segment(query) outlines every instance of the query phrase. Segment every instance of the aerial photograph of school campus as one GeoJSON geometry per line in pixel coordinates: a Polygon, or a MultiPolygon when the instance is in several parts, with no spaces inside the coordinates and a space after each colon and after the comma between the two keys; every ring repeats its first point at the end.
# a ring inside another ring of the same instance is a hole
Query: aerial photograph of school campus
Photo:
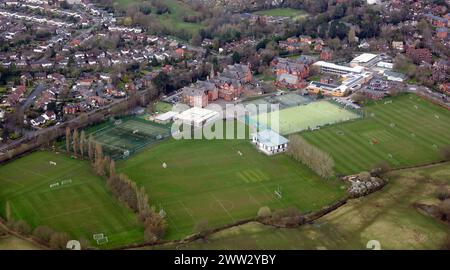
{"type": "Polygon", "coordinates": [[[72,0],[0,0],[0,250],[258,250],[449,250],[450,244],[450,2],[445,0],[72,0]]]}

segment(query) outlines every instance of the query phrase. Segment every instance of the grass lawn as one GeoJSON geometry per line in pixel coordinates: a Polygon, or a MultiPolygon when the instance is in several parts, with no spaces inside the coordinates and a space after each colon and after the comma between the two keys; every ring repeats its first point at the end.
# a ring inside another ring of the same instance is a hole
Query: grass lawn
{"type": "Polygon", "coordinates": [[[450,111],[433,104],[413,94],[408,94],[373,103],[364,108],[367,116],[363,119],[347,123],[330,126],[317,131],[301,133],[301,135],[310,142],[318,146],[332,155],[336,164],[335,170],[339,173],[346,174],[354,173],[369,169],[380,161],[385,160],[395,167],[427,163],[440,159],[439,147],[450,144],[450,111]]]}
{"type": "Polygon", "coordinates": [[[57,231],[65,232],[75,239],[83,238],[92,241],[93,246],[98,246],[93,242],[92,235],[96,233],[105,233],[109,239],[109,244],[100,247],[109,248],[126,244],[143,241],[143,230],[139,224],[134,213],[123,206],[106,190],[103,180],[93,174],[89,163],[73,159],[62,154],[40,151],[0,166],[0,214],[5,218],[5,205],[8,200],[15,220],[25,219],[33,228],[39,225],[46,225],[57,231]],[[60,182],[58,187],[50,188],[50,184],[60,182]],[[56,166],[49,165],[50,160],[56,162],[56,166]],[[71,183],[62,185],[61,181],[67,181],[71,183]]]}
{"type": "Polygon", "coordinates": [[[173,105],[169,103],[161,101],[159,101],[155,103],[153,107],[153,111],[158,114],[168,112],[172,110],[173,105]]]}
{"type": "Polygon", "coordinates": [[[275,130],[279,127],[280,133],[285,135],[325,125],[353,119],[360,117],[355,113],[344,109],[327,101],[319,101],[317,102],[313,102],[306,105],[296,106],[265,114],[265,113],[258,115],[259,123],[264,126],[268,126],[275,130]]]}
{"type": "Polygon", "coordinates": [[[303,10],[288,8],[272,8],[274,9],[269,9],[255,12],[255,14],[260,15],[266,16],[285,17],[293,18],[297,19],[308,16],[308,14],[303,10]]]}
{"type": "Polygon", "coordinates": [[[118,162],[118,171],[123,172],[140,185],[144,186],[149,194],[151,204],[159,210],[161,206],[166,211],[169,224],[167,239],[178,239],[193,233],[193,228],[198,222],[206,220],[211,228],[231,223],[238,220],[254,217],[261,206],[268,206],[272,209],[294,206],[303,212],[315,210],[342,197],[345,192],[337,182],[323,180],[309,170],[283,154],[271,157],[258,153],[254,147],[246,140],[178,140],[173,139],[148,148],[125,161],[118,162]],[[283,195],[282,199],[278,199],[274,194],[279,185],[282,189],[283,195]],[[161,166],[164,162],[168,165],[166,169],[161,166]]]}
{"type": "Polygon", "coordinates": [[[24,240],[17,237],[8,235],[4,237],[0,237],[0,250],[40,250],[41,248],[35,245],[30,242],[24,240]]]}
{"type": "MultiPolygon", "coordinates": [[[[293,229],[280,229],[255,223],[251,223],[217,233],[208,238],[208,241],[199,241],[176,247],[179,249],[322,249],[366,249],[366,245],[369,240],[379,240],[382,249],[439,249],[446,237],[450,235],[450,228],[436,219],[425,215],[416,210],[412,205],[416,202],[437,203],[434,192],[438,186],[443,184],[450,188],[450,163],[432,166],[425,169],[414,169],[394,172],[389,175],[390,182],[384,189],[361,199],[353,200],[330,214],[323,217],[312,224],[293,229]]],[[[159,246],[163,249],[173,249],[173,246],[159,246]]]]}
{"type": "MultiPolygon", "coordinates": [[[[158,15],[158,21],[164,26],[172,30],[185,30],[191,34],[195,33],[203,27],[200,23],[190,23],[182,21],[185,15],[196,15],[197,13],[192,7],[182,1],[178,0],[165,0],[161,2],[170,8],[170,13],[158,15]]],[[[134,0],[113,0],[119,6],[125,8],[131,5],[138,5],[142,1],[134,0]]],[[[152,14],[156,14],[154,12],[155,8],[152,8],[152,14]]]]}

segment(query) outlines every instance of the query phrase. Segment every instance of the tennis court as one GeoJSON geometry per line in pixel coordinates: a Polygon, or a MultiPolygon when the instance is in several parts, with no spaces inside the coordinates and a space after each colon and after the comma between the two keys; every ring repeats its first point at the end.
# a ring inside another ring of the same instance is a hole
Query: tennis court
{"type": "Polygon", "coordinates": [[[150,144],[164,139],[170,137],[170,129],[166,126],[147,121],[143,119],[135,117],[128,118],[111,121],[104,127],[88,134],[93,136],[94,140],[102,145],[104,153],[110,156],[114,159],[126,158],[133,153],[142,148],[150,144]]]}

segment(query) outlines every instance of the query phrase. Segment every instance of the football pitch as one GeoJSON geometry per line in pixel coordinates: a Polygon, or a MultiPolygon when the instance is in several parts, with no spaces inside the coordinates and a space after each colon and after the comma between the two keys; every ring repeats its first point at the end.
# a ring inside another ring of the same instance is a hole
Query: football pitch
{"type": "Polygon", "coordinates": [[[269,157],[260,153],[246,140],[176,140],[172,139],[146,149],[126,160],[118,162],[118,170],[126,174],[140,185],[144,186],[149,194],[151,204],[158,210],[162,208],[166,212],[169,225],[167,239],[178,239],[193,233],[195,225],[201,222],[206,223],[211,227],[215,227],[228,224],[243,219],[255,217],[260,207],[268,206],[273,210],[279,208],[296,207],[303,213],[316,210],[343,197],[346,191],[336,182],[323,180],[308,169],[284,155],[269,157]],[[275,190],[281,190],[282,198],[275,196],[275,190]],[[168,167],[163,167],[164,162],[168,167]]]}
{"type": "Polygon", "coordinates": [[[10,204],[12,215],[15,220],[24,220],[34,228],[40,225],[47,225],[56,231],[68,233],[74,239],[83,238],[91,242],[92,246],[100,248],[109,248],[131,243],[143,241],[143,231],[134,213],[120,204],[107,190],[102,179],[94,175],[88,162],[72,159],[64,155],[51,152],[38,151],[1,166],[0,167],[0,213],[2,217],[6,217],[6,201],[10,204]],[[102,233],[108,237],[109,242],[100,246],[93,239],[93,234],[102,233]],[[52,160],[57,165],[49,165],[52,160]]]}
{"type": "MultiPolygon", "coordinates": [[[[310,129],[314,129],[322,126],[355,119],[361,117],[356,113],[348,110],[327,101],[317,101],[319,102],[314,102],[304,105],[296,106],[268,113],[263,113],[258,115],[258,124],[261,126],[269,127],[274,130],[279,130],[279,133],[286,135],[310,129]]],[[[255,119],[251,119],[255,123],[255,119]]]]}
{"type": "Polygon", "coordinates": [[[413,94],[408,94],[383,100],[364,107],[366,118],[359,120],[335,125],[316,131],[300,133],[304,138],[331,154],[335,161],[335,169],[338,173],[349,174],[369,169],[381,161],[388,161],[392,166],[397,167],[427,163],[440,160],[439,148],[446,145],[450,145],[450,111],[433,104],[413,94]]]}

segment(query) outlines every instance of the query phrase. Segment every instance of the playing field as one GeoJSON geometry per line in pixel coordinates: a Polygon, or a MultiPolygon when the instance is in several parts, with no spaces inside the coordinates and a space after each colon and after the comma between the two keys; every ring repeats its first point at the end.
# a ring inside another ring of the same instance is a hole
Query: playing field
{"type": "Polygon", "coordinates": [[[133,156],[129,160],[118,162],[118,170],[126,174],[140,185],[144,185],[150,196],[150,202],[158,209],[163,208],[168,215],[169,228],[167,238],[176,239],[191,234],[195,225],[200,222],[206,220],[211,228],[231,223],[242,219],[254,217],[261,206],[268,206],[273,209],[293,206],[304,212],[316,210],[342,197],[345,192],[338,183],[321,179],[309,170],[285,155],[280,155],[269,157],[257,152],[248,140],[175,140],[171,139],[148,148],[133,156]],[[282,198],[278,198],[274,193],[279,187],[282,192],[282,198]],[[163,168],[162,163],[166,163],[167,168],[163,168]]]}
{"type": "Polygon", "coordinates": [[[335,169],[338,173],[349,174],[369,169],[382,160],[388,161],[394,167],[419,164],[440,160],[439,147],[450,144],[450,111],[435,105],[415,95],[409,94],[377,102],[365,107],[366,117],[360,120],[327,127],[317,131],[301,133],[303,137],[328,152],[333,156],[336,165],[335,169]]]}
{"type": "Polygon", "coordinates": [[[93,174],[89,163],[73,159],[61,154],[40,151],[28,155],[0,167],[0,213],[3,218],[6,214],[6,201],[10,203],[14,219],[18,220],[22,219],[26,221],[33,227],[40,225],[46,225],[57,231],[65,232],[75,239],[84,238],[91,241],[93,246],[97,246],[92,237],[95,233],[103,233],[109,238],[109,243],[98,248],[108,248],[143,241],[143,230],[139,224],[134,213],[121,205],[114,197],[107,192],[103,180],[93,174]],[[56,162],[56,165],[49,165],[50,161],[56,162]],[[55,185],[51,189],[50,185],[55,185]]]}
{"type": "MultiPolygon", "coordinates": [[[[390,182],[384,189],[361,199],[353,200],[331,213],[321,218],[312,224],[307,224],[298,228],[288,229],[279,229],[257,223],[251,223],[225,230],[208,237],[208,241],[198,241],[183,245],[177,245],[177,249],[218,249],[222,250],[233,249],[258,249],[262,250],[279,249],[353,249],[365,250],[368,240],[379,240],[382,249],[440,249],[446,239],[450,234],[450,228],[445,224],[430,216],[418,211],[413,205],[417,203],[436,204],[440,203],[436,197],[436,189],[443,186],[450,187],[450,164],[446,163],[418,169],[412,169],[389,173],[390,182]]],[[[170,245],[157,247],[172,249],[176,247],[170,245]]]]}
{"type": "Polygon", "coordinates": [[[272,8],[274,9],[270,9],[254,12],[259,15],[270,16],[283,17],[287,17],[297,19],[301,18],[306,17],[309,15],[303,10],[288,8],[272,8]]]}
{"type": "MultiPolygon", "coordinates": [[[[202,23],[190,23],[183,20],[184,16],[189,15],[191,16],[200,15],[199,13],[188,4],[183,1],[179,0],[165,0],[160,3],[166,4],[170,11],[171,12],[160,15],[156,13],[156,8],[152,7],[152,15],[156,17],[161,24],[163,26],[173,31],[178,31],[182,30],[186,31],[191,34],[195,33],[202,28],[202,23]]],[[[114,0],[115,4],[119,7],[125,10],[126,8],[134,5],[139,6],[140,3],[146,1],[136,0],[114,0]]],[[[146,3],[149,4],[148,0],[146,3]]]]}
{"type": "MultiPolygon", "coordinates": [[[[268,113],[258,114],[258,120],[259,125],[269,127],[274,130],[278,130],[281,134],[285,135],[294,133],[309,129],[312,129],[326,125],[358,118],[360,117],[358,114],[340,107],[327,101],[320,101],[314,102],[305,105],[295,106],[285,109],[268,113]]],[[[256,120],[252,119],[255,123],[256,120]]]]}
{"type": "Polygon", "coordinates": [[[103,125],[100,125],[98,129],[88,130],[87,134],[92,135],[94,140],[102,145],[104,153],[115,159],[126,158],[127,156],[126,152],[130,155],[136,151],[150,144],[168,137],[170,136],[170,131],[168,127],[144,120],[144,119],[137,117],[132,117],[109,122],[103,125]]]}

